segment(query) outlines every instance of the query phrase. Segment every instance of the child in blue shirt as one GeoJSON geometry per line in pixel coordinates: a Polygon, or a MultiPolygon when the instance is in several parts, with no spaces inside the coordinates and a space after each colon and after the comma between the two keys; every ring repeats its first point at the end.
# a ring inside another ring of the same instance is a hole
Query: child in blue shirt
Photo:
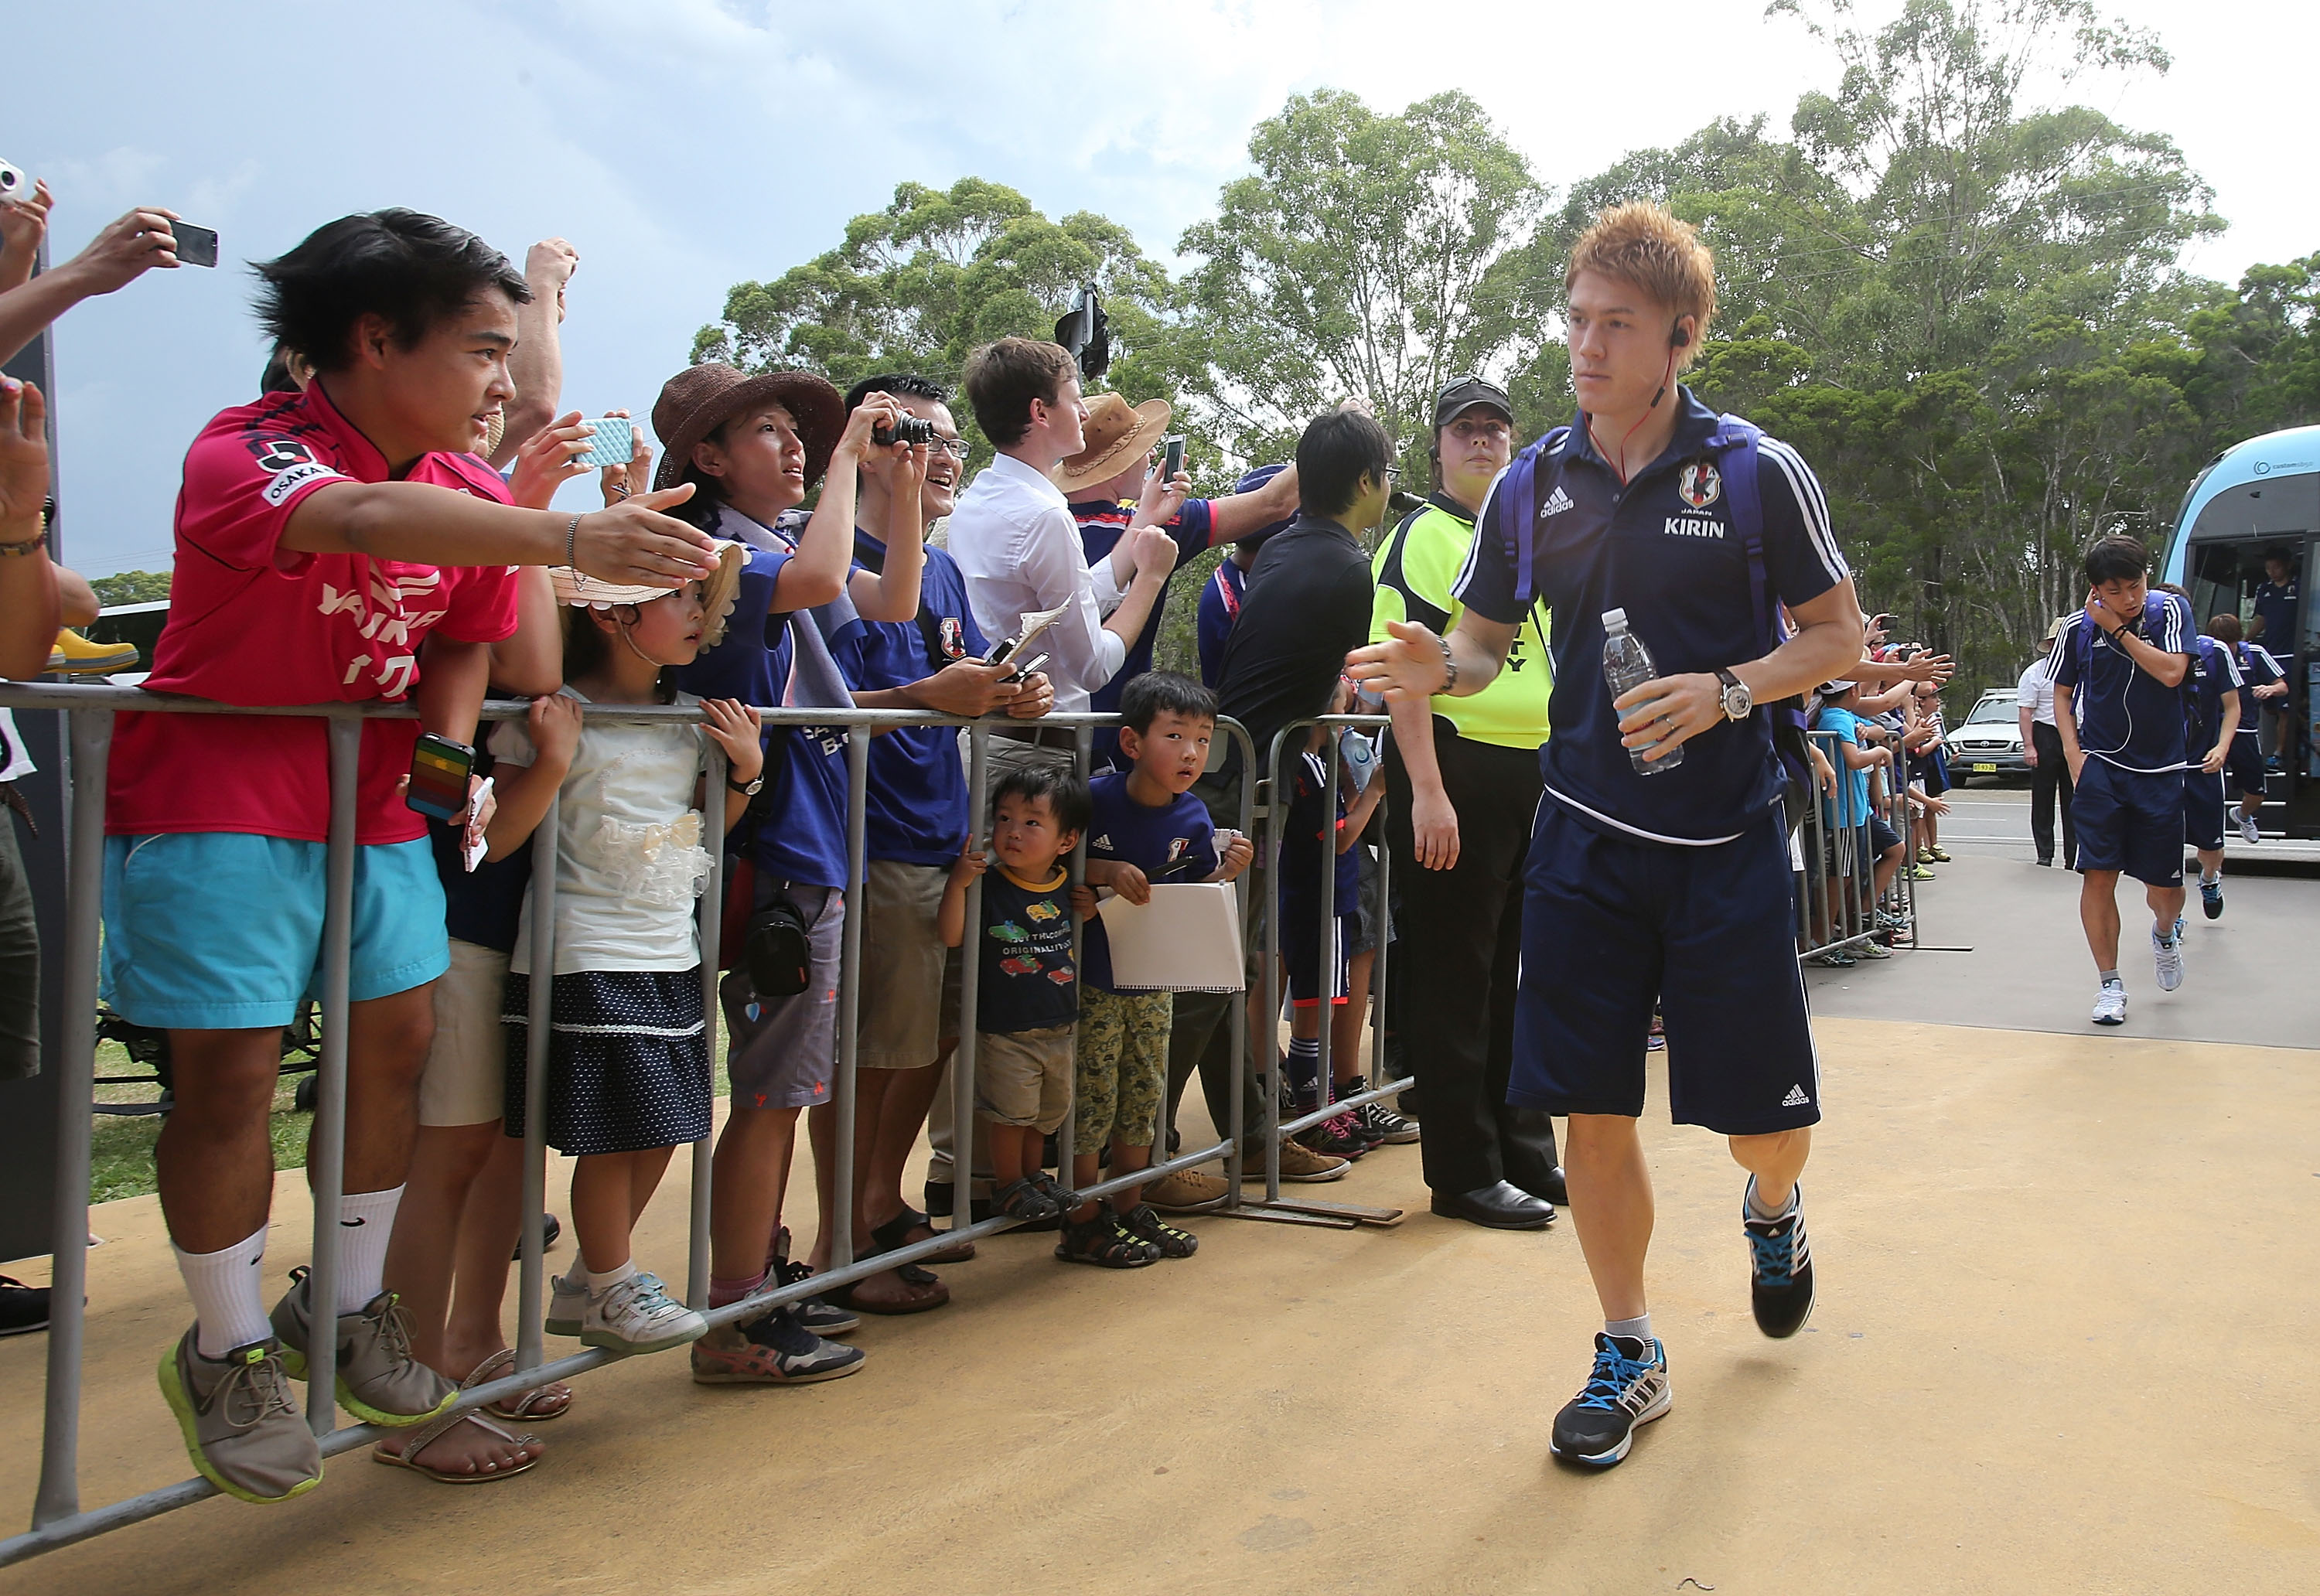
{"type": "MultiPolygon", "coordinates": [[[[1106,930],[1095,916],[1096,888],[1108,888],[1133,904],[1147,902],[1155,883],[1231,881],[1249,864],[1254,850],[1246,838],[1215,831],[1206,806],[1189,791],[1206,764],[1219,706],[1212,692],[1176,672],[1149,672],[1132,680],[1121,694],[1119,746],[1130,766],[1094,780],[1085,884],[1074,891],[1074,905],[1085,919],[1075,1074],[1074,1184],[1087,1187],[1099,1180],[1100,1151],[1108,1138],[1115,1174],[1147,1167],[1158,1136],[1173,1014],[1173,993],[1119,990],[1113,984],[1106,930]]],[[[1197,1238],[1164,1222],[1132,1185],[1103,1202],[1083,1202],[1070,1214],[1057,1256],[1118,1268],[1192,1256],[1197,1238]]]]}

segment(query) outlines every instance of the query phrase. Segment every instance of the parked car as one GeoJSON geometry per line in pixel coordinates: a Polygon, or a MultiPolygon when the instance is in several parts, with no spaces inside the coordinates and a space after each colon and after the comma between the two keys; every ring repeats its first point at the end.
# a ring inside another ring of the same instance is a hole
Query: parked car
{"type": "Polygon", "coordinates": [[[2025,754],[2014,688],[2004,688],[1987,691],[1961,722],[1953,724],[1947,734],[1949,770],[1953,780],[1962,786],[1976,775],[2026,779],[2033,772],[2025,754]]]}

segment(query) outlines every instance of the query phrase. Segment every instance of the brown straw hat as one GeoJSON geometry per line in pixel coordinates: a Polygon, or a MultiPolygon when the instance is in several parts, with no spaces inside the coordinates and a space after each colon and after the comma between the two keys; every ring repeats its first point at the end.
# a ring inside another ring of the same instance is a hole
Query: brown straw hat
{"type": "Polygon", "coordinates": [[[654,477],[655,491],[675,486],[683,480],[695,446],[738,413],[754,405],[777,402],[791,413],[806,449],[806,478],[809,488],[825,475],[846,420],[842,395],[829,381],[808,371],[788,370],[749,376],[727,364],[709,363],[690,367],[666,382],[654,405],[650,421],[664,450],[654,477]]]}
{"type": "Polygon", "coordinates": [[[1067,496],[1116,476],[1165,433],[1172,414],[1171,405],[1156,398],[1132,407],[1116,393],[1102,393],[1089,399],[1082,452],[1061,462],[1050,474],[1051,479],[1067,496]]]}

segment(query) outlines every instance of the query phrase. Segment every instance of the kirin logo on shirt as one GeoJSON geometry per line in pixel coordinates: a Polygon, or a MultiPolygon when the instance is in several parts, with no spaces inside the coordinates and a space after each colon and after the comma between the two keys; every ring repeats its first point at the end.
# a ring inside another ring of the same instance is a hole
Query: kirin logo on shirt
{"type": "Polygon", "coordinates": [[[1677,490],[1679,497],[1695,510],[1703,510],[1720,498],[1722,483],[1719,470],[1711,461],[1700,460],[1686,464],[1680,471],[1677,490]]]}

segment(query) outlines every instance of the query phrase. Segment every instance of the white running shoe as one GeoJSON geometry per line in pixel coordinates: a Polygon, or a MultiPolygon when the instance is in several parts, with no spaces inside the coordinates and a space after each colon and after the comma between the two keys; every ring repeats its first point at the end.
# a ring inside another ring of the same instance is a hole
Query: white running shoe
{"type": "Polygon", "coordinates": [[[2150,934],[2154,955],[2157,982],[2161,991],[2171,992],[2179,988],[2184,978],[2185,967],[2180,935],[2180,921],[2177,926],[2179,936],[2174,939],[2162,939],[2155,926],[2150,934]]]}
{"type": "Polygon", "coordinates": [[[707,1332],[704,1316],[671,1300],[658,1277],[641,1272],[629,1279],[600,1290],[590,1290],[579,1335],[584,1344],[632,1355],[659,1351],[698,1339],[707,1332]]]}
{"type": "Polygon", "coordinates": [[[2256,818],[2253,814],[2243,812],[2239,817],[2238,825],[2240,835],[2244,842],[2252,845],[2261,843],[2261,836],[2256,818]]]}
{"type": "Polygon", "coordinates": [[[2122,982],[2105,982],[2100,986],[2091,1017],[2093,1024],[2107,1026],[2119,1026],[2125,1024],[2128,995],[2122,982]]]}

